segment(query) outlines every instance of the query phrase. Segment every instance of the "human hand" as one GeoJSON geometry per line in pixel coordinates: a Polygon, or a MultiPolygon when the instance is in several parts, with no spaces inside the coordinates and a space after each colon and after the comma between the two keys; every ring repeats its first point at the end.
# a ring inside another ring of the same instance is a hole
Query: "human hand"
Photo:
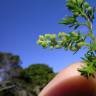
{"type": "Polygon", "coordinates": [[[50,82],[49,83],[41,92],[39,95],[40,96],[96,96],[96,78],[89,77],[88,79],[82,76],[81,75],[77,69],[83,66],[85,64],[81,62],[78,63],[76,63],[71,65],[63,70],[64,71],[59,72],[57,76],[50,82]]]}

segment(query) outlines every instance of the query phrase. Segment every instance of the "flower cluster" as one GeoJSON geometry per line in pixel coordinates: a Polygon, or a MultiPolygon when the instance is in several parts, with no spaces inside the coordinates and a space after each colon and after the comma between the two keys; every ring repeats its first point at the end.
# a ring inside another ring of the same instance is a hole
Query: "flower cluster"
{"type": "Polygon", "coordinates": [[[58,49],[63,48],[66,50],[70,50],[76,53],[80,49],[83,47],[87,48],[88,51],[84,54],[84,57],[82,57],[82,60],[85,64],[86,65],[81,68],[77,70],[82,73],[80,74],[88,78],[89,76],[93,76],[94,77],[95,72],[96,74],[96,39],[93,33],[93,31],[92,27],[96,9],[95,7],[91,7],[85,0],[67,0],[66,5],[68,9],[72,12],[72,16],[67,16],[63,19],[61,20],[60,24],[63,24],[73,28],[73,31],[68,33],[63,32],[59,32],[58,35],[54,34],[50,34],[40,35],[38,41],[36,42],[44,48],[51,47],[49,48],[54,48],[58,49]],[[78,31],[74,31],[80,26],[82,25],[82,26],[86,26],[88,29],[89,30],[87,34],[81,34],[80,30],[78,31]],[[85,19],[84,22],[82,22],[78,21],[78,16],[79,18],[83,18],[85,19]],[[88,38],[90,38],[90,42],[86,42],[87,37],[88,38]]]}

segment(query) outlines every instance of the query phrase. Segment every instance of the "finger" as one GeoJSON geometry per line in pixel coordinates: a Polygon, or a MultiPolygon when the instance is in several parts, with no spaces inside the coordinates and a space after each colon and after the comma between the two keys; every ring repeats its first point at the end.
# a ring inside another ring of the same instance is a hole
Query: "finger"
{"type": "Polygon", "coordinates": [[[77,68],[79,68],[84,65],[82,62],[78,62],[80,63],[73,64],[70,66],[66,68],[62,71],[48,84],[39,95],[40,96],[72,96],[73,93],[73,96],[79,96],[80,93],[82,96],[93,96],[92,94],[94,89],[93,84],[91,79],[87,79],[81,76],[79,72],[78,73],[77,68]]]}

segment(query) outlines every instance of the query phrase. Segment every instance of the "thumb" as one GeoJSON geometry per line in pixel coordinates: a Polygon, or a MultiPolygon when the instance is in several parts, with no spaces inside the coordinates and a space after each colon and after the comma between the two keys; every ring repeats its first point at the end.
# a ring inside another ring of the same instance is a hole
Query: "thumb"
{"type": "Polygon", "coordinates": [[[50,83],[49,81],[49,84],[43,89],[39,95],[39,96],[96,96],[96,94],[94,93],[95,92],[96,83],[96,79],[90,78],[88,79],[80,75],[80,74],[77,70],[77,68],[79,68],[85,64],[81,62],[73,64],[72,65],[66,68],[57,74],[57,75],[53,80],[52,79],[50,83]],[[94,94],[95,94],[95,95],[92,95],[94,94]]]}

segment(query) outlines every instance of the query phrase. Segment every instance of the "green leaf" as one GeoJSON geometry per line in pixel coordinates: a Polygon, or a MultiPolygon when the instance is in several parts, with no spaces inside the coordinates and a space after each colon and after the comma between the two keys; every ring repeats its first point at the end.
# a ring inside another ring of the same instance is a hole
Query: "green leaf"
{"type": "Polygon", "coordinates": [[[59,24],[64,24],[69,25],[67,24],[74,23],[76,21],[74,17],[67,16],[63,19],[62,20],[59,24]]]}

